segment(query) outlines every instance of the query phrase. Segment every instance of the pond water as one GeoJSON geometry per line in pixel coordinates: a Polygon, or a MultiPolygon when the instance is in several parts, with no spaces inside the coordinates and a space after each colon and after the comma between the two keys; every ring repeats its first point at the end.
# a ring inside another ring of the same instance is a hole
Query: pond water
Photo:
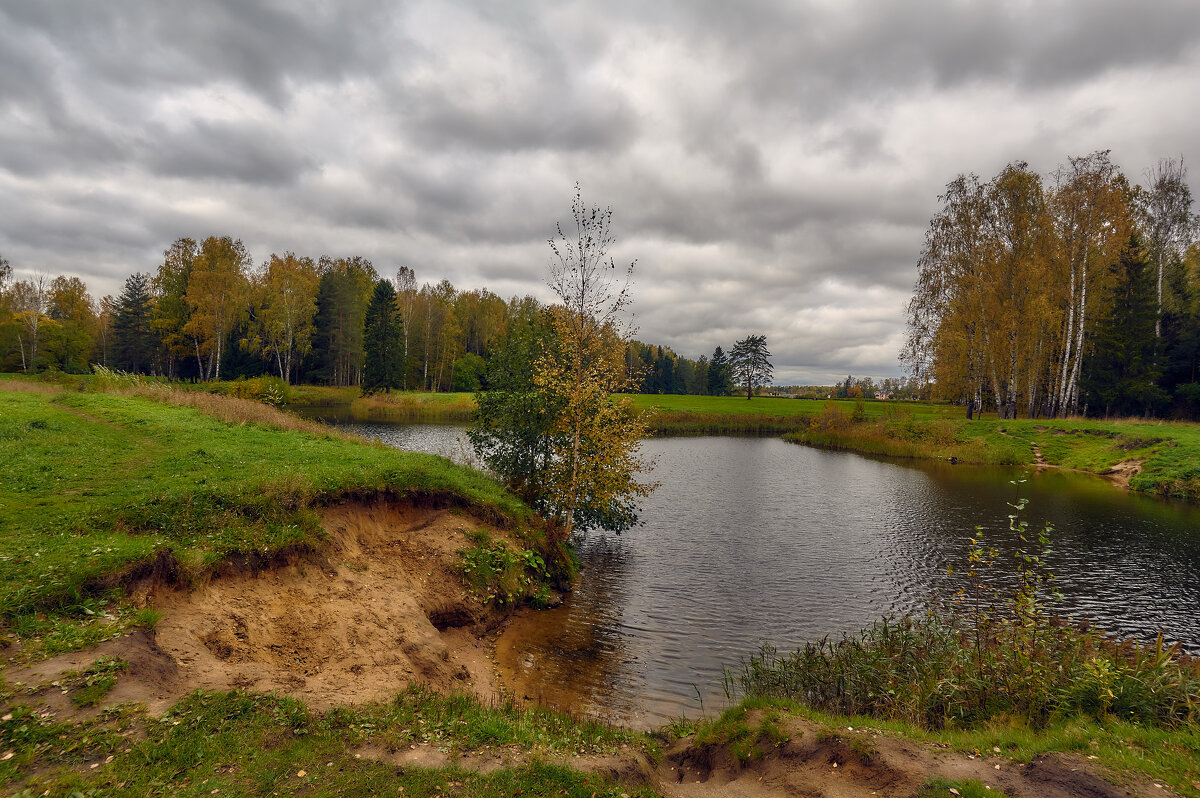
{"type": "MultiPolygon", "coordinates": [[[[658,725],[672,718],[718,709],[724,702],[720,673],[768,640],[784,651],[810,640],[859,629],[885,614],[919,611],[932,596],[948,596],[964,584],[970,534],[982,525],[986,540],[1000,551],[989,581],[1000,587],[1013,584],[1016,542],[1007,519],[1018,496],[1030,500],[1021,516],[1036,527],[1052,522],[1052,553],[1046,558],[1064,596],[1057,610],[1071,617],[1086,617],[1116,634],[1152,640],[1157,632],[1200,653],[1200,509],[1120,491],[1098,478],[1052,471],[1039,473],[930,463],[900,463],[803,447],[777,439],[704,437],[655,439],[644,442],[643,453],[655,460],[659,489],[643,504],[642,525],[621,535],[590,533],[579,546],[585,570],[578,588],[561,608],[520,618],[500,639],[498,655],[504,676],[520,692],[553,705],[636,725],[658,725]]],[[[463,451],[461,426],[360,424],[351,428],[399,447],[456,456],[463,451]]]]}

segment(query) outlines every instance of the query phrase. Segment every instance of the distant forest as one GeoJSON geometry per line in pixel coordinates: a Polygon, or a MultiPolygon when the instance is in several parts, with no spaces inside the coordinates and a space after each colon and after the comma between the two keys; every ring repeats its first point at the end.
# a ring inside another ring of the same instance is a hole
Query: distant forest
{"type": "MultiPolygon", "coordinates": [[[[364,329],[368,305],[378,280],[391,281],[402,326],[402,388],[426,391],[474,391],[487,387],[488,360],[503,346],[510,329],[521,329],[546,310],[533,296],[504,299],[485,289],[459,291],[448,281],[418,284],[414,270],[403,266],[393,275],[382,276],[371,262],[361,257],[311,259],[290,253],[272,255],[257,267],[240,240],[213,236],[200,241],[181,237],[166,250],[156,272],[129,275],[120,294],[94,300],[83,281],[73,276],[13,280],[11,267],[0,258],[0,371],[89,373],[93,363],[124,371],[184,380],[227,380],[272,375],[290,383],[359,386],[363,381],[366,352],[364,329]]],[[[666,347],[631,340],[626,351],[627,368],[635,386],[645,393],[730,395],[736,390],[725,349],[691,360],[666,347]]],[[[908,381],[877,386],[868,379],[853,381],[858,393],[901,389],[908,381]]],[[[817,392],[848,392],[849,382],[817,392]]]]}

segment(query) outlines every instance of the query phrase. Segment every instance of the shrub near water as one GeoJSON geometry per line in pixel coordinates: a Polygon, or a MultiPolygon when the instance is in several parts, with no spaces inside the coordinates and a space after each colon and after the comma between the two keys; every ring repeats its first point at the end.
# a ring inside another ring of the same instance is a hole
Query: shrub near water
{"type": "Polygon", "coordinates": [[[1137,723],[1173,726],[1200,720],[1200,664],[1159,639],[1151,644],[1118,643],[1093,630],[1062,624],[1047,608],[1054,596],[1053,579],[1044,566],[1050,526],[1034,534],[1015,513],[1009,523],[1024,545],[1019,557],[1019,586],[1009,598],[992,595],[981,577],[997,553],[985,545],[980,531],[972,541],[970,572],[973,589],[960,595],[956,607],[915,618],[882,619],[856,635],[811,643],[791,654],[781,654],[769,645],[724,676],[729,694],[796,699],[822,711],[896,719],[931,728],[971,726],[998,717],[1019,717],[1038,727],[1059,716],[1116,717],[1137,723]]]}
{"type": "Polygon", "coordinates": [[[503,540],[493,540],[485,531],[481,530],[470,534],[472,546],[458,551],[463,561],[463,571],[468,584],[480,594],[485,605],[495,599],[499,605],[513,604],[527,597],[534,606],[545,608],[549,598],[549,588],[546,582],[552,577],[544,558],[532,549],[514,549],[503,540]]]}

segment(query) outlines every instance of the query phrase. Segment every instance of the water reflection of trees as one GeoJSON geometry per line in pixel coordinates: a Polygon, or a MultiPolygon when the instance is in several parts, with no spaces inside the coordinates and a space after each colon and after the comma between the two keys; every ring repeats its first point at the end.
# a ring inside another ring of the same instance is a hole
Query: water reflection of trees
{"type": "Polygon", "coordinates": [[[510,624],[497,645],[503,677],[517,696],[567,711],[580,712],[613,720],[629,720],[635,713],[634,697],[617,685],[630,662],[620,625],[625,601],[625,586],[630,554],[622,538],[597,534],[584,539],[578,548],[584,568],[577,586],[561,608],[527,615],[510,624]]]}

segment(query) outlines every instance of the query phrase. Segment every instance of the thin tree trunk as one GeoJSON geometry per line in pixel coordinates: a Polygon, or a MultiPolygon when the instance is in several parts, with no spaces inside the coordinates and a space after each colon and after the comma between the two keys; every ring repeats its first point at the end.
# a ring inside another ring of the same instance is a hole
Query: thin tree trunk
{"type": "Polygon", "coordinates": [[[1059,378],[1055,393],[1055,398],[1053,411],[1055,416],[1065,415],[1065,410],[1069,368],[1071,358],[1075,318],[1075,291],[1076,271],[1073,263],[1070,268],[1070,274],[1067,327],[1064,338],[1064,347],[1059,378]]]}
{"type": "MultiPolygon", "coordinates": [[[[581,438],[582,419],[578,417],[578,407],[573,422],[573,433],[570,486],[566,522],[566,534],[564,539],[569,538],[573,528],[573,516],[577,501],[577,496],[579,457],[581,438]]],[[[576,366],[576,382],[574,394],[578,396],[582,382],[583,369],[582,364],[582,354],[576,354],[580,359],[576,366]]]]}
{"type": "Polygon", "coordinates": [[[1160,246],[1157,253],[1158,268],[1157,273],[1157,310],[1155,326],[1155,333],[1156,339],[1161,338],[1163,295],[1164,268],[1162,247],[1160,246]]]}
{"type": "Polygon", "coordinates": [[[216,352],[214,360],[215,364],[215,378],[218,382],[220,379],[220,369],[222,352],[223,336],[218,335],[217,338],[216,352]]]}
{"type": "Polygon", "coordinates": [[[198,339],[193,336],[193,341],[197,360],[199,373],[202,380],[207,380],[207,374],[206,365],[200,351],[198,339]]]}
{"type": "Polygon", "coordinates": [[[1084,332],[1086,321],[1087,282],[1087,269],[1085,261],[1081,271],[1079,322],[1076,334],[1075,359],[1069,387],[1067,411],[1073,414],[1076,410],[1078,405],[1078,391],[1084,341],[1084,332]]]}

